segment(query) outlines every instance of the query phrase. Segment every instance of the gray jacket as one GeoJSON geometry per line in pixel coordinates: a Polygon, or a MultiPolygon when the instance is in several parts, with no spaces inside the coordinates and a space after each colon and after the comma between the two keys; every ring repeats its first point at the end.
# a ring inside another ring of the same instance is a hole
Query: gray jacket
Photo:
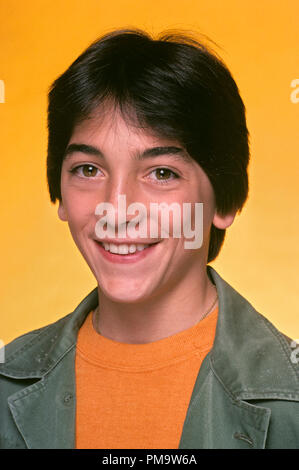
{"type": "MultiPolygon", "coordinates": [[[[216,286],[219,298],[219,309],[215,340],[211,351],[205,358],[199,371],[187,412],[179,445],[179,449],[240,449],[244,448],[299,449],[299,381],[298,360],[287,338],[281,333],[247,301],[220,277],[214,269],[208,266],[208,271],[216,286]]],[[[79,305],[72,313],[49,325],[21,336],[5,346],[5,361],[0,367],[0,448],[31,448],[35,449],[74,448],[75,442],[76,391],[75,384],[75,356],[78,331],[89,312],[98,305],[97,287],[79,305]]]]}

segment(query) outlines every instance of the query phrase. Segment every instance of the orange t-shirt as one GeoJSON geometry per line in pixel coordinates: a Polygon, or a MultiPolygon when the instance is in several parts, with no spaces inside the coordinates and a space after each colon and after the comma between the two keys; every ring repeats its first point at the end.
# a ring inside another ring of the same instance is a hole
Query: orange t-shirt
{"type": "Polygon", "coordinates": [[[92,324],[92,311],[87,317],[79,332],[77,345],[75,366],[76,376],[76,449],[173,449],[178,448],[185,418],[193,389],[202,361],[212,346],[215,334],[218,312],[218,306],[209,315],[193,327],[166,338],[151,343],[141,344],[127,344],[108,339],[95,331],[92,324]]]}

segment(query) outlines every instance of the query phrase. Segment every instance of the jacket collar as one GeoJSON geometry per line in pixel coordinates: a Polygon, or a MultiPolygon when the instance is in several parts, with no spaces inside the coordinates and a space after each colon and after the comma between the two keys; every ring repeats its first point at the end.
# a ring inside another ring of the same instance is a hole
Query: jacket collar
{"type": "MultiPolygon", "coordinates": [[[[224,281],[212,267],[208,266],[208,273],[215,284],[217,289],[219,302],[218,319],[214,344],[209,356],[210,365],[216,375],[230,394],[239,399],[270,398],[292,399],[299,400],[298,385],[299,376],[297,367],[290,360],[291,350],[283,336],[269,321],[255,310],[249,302],[224,281]]],[[[76,344],[78,332],[88,313],[98,305],[98,293],[95,287],[72,313],[52,324],[31,333],[20,338],[20,347],[16,347],[13,342],[6,346],[5,353],[6,358],[5,363],[0,364],[0,374],[10,377],[22,379],[29,378],[40,378],[46,376],[76,344]]]]}
{"type": "Polygon", "coordinates": [[[292,351],[284,335],[279,332],[264,316],[257,312],[249,302],[219,276],[213,268],[209,267],[209,271],[217,288],[219,303],[219,316],[216,329],[214,344],[210,354],[210,366],[228,391],[237,399],[245,399],[275,398],[299,400],[298,382],[299,378],[298,365],[293,364],[291,360],[292,351]]]}
{"type": "Polygon", "coordinates": [[[14,341],[5,346],[5,362],[0,365],[0,374],[16,379],[41,378],[48,374],[76,344],[78,332],[88,313],[98,305],[98,293],[96,287],[83,299],[73,312],[53,323],[18,338],[14,341]],[[18,348],[18,341],[20,345],[18,348]]]}

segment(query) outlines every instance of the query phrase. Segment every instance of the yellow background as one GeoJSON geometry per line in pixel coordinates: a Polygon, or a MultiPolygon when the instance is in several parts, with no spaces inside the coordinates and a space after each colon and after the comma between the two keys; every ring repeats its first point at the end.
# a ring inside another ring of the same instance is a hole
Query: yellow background
{"type": "Polygon", "coordinates": [[[291,81],[298,78],[298,31],[299,5],[297,0],[127,0],[0,0],[0,78],[5,83],[5,103],[0,103],[1,207],[1,307],[0,337],[5,343],[19,335],[52,322],[72,311],[84,296],[96,286],[96,282],[72,240],[67,224],[57,218],[57,206],[50,204],[46,182],[46,151],[47,143],[46,112],[48,87],[93,40],[112,29],[129,26],[143,28],[154,33],[163,29],[182,28],[203,33],[218,44],[218,51],[230,69],[238,85],[247,109],[248,126],[251,134],[250,193],[244,209],[227,233],[226,240],[219,257],[211,265],[279,329],[292,338],[299,338],[298,297],[298,117],[299,103],[291,102],[291,81]]]}

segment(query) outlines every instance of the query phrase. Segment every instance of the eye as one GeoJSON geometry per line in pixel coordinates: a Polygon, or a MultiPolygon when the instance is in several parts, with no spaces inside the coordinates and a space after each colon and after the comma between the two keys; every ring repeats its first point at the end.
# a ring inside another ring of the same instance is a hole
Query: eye
{"type": "Polygon", "coordinates": [[[93,165],[91,164],[84,164],[75,167],[69,171],[73,174],[76,174],[81,177],[84,178],[93,178],[99,175],[98,174],[99,169],[93,165]]]}
{"type": "Polygon", "coordinates": [[[156,174],[157,178],[149,178],[158,181],[159,184],[167,184],[168,182],[178,178],[180,176],[173,171],[168,168],[160,167],[161,168],[157,168],[151,172],[151,176],[152,174],[156,174]]]}

